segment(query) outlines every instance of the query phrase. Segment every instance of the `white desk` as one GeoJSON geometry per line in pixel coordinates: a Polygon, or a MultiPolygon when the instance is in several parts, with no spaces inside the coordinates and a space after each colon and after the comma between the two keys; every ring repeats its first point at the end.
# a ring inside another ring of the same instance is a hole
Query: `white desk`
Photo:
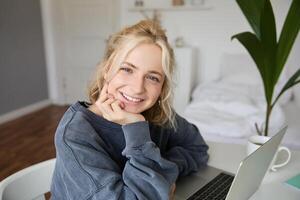
{"type": "MultiPolygon", "coordinates": [[[[277,170],[277,172],[268,172],[265,177],[262,184],[258,190],[250,199],[251,200],[299,200],[300,198],[300,191],[293,188],[284,184],[285,181],[296,174],[300,173],[300,151],[292,151],[292,156],[290,162],[285,166],[277,170]]],[[[234,144],[226,144],[222,143],[208,142],[209,148],[210,159],[208,164],[217,168],[225,170],[234,173],[237,171],[240,161],[246,157],[246,146],[242,145],[234,144]]]]}

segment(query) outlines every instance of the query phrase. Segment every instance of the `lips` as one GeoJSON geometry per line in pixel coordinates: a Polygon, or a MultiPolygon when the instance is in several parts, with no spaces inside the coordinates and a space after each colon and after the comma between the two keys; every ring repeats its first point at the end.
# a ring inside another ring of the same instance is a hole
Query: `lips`
{"type": "Polygon", "coordinates": [[[137,103],[141,102],[145,99],[133,97],[128,95],[121,92],[120,92],[123,97],[128,101],[130,102],[137,103]]]}

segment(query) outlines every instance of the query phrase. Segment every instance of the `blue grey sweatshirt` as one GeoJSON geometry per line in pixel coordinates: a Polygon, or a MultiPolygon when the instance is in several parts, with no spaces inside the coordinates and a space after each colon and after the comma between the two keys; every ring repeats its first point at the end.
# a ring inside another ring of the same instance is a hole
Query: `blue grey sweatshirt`
{"type": "Polygon", "coordinates": [[[77,102],[68,109],[59,123],[55,136],[56,158],[56,163],[51,188],[51,200],[97,200],[126,199],[165,200],[169,199],[169,193],[171,185],[176,182],[177,176],[184,176],[192,172],[197,171],[200,167],[205,166],[208,160],[207,146],[196,127],[177,115],[176,117],[177,129],[165,128],[153,125],[145,121],[128,124],[123,126],[107,120],[95,114],[87,109],[87,104],[83,102],[77,102]]]}

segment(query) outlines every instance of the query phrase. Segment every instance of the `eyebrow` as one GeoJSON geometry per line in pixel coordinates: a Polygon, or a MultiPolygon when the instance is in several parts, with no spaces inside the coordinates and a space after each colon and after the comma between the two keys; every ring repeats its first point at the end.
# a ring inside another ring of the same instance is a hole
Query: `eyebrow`
{"type": "MultiPolygon", "coordinates": [[[[123,62],[123,64],[126,64],[136,69],[138,69],[138,67],[131,63],[127,62],[123,62]]],[[[164,76],[159,72],[152,70],[151,70],[148,72],[156,74],[162,77],[164,76]]]]}

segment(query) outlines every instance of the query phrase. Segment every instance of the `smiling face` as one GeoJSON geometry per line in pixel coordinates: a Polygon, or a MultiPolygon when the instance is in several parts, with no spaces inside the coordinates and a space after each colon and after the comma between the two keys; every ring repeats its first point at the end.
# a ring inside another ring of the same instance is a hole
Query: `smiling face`
{"type": "Polygon", "coordinates": [[[108,93],[114,96],[114,98],[119,100],[124,103],[125,107],[124,108],[125,111],[133,113],[141,113],[147,110],[153,106],[156,102],[160,96],[165,77],[162,66],[162,52],[159,46],[152,44],[140,44],[128,53],[127,57],[121,65],[118,71],[114,76],[107,80],[108,82],[108,93]]]}

